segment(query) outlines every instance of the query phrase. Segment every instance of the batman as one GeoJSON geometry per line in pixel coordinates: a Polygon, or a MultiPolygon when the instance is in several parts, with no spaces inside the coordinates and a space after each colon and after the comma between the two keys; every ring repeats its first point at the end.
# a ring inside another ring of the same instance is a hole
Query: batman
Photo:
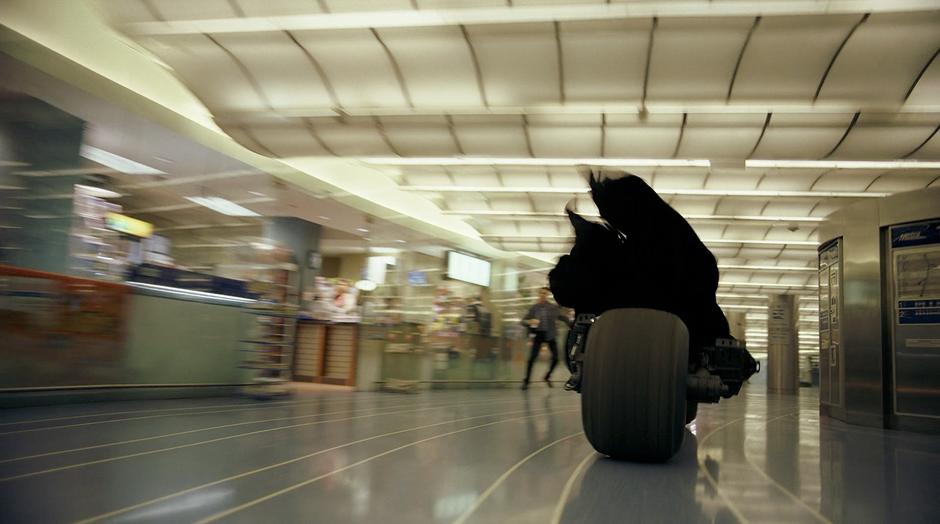
{"type": "Polygon", "coordinates": [[[638,307],[657,309],[675,314],[686,324],[690,339],[690,360],[694,359],[701,347],[730,336],[728,323],[716,300],[719,273],[715,258],[702,242],[688,222],[639,177],[629,174],[605,176],[592,171],[589,176],[591,195],[603,219],[602,223],[587,220],[569,208],[567,214],[577,237],[569,254],[563,256],[549,275],[550,287],[558,304],[575,309],[576,313],[598,315],[610,309],[638,307]]]}

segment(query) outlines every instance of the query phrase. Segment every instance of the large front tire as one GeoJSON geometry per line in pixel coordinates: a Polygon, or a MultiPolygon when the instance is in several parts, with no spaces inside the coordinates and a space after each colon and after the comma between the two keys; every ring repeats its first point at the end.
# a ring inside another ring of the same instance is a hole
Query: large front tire
{"type": "Polygon", "coordinates": [[[597,451],[613,458],[646,462],[663,462],[673,456],[681,446],[686,416],[686,377],[688,366],[688,330],[680,319],[669,313],[653,309],[632,308],[609,310],[597,318],[589,334],[584,358],[582,387],[582,420],[586,436],[597,451]]]}

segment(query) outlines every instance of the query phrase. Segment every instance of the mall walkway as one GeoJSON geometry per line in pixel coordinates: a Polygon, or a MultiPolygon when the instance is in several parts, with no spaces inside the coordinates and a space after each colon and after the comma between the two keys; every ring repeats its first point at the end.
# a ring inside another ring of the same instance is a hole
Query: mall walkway
{"type": "Polygon", "coordinates": [[[581,432],[578,396],[558,389],[445,391],[409,395],[333,392],[304,393],[287,401],[261,403],[245,399],[211,399],[106,403],[0,411],[0,522],[321,522],[325,523],[520,522],[897,522],[936,521],[940,484],[940,441],[934,436],[873,430],[819,420],[814,392],[804,391],[800,397],[768,396],[756,385],[733,400],[701,408],[679,455],[665,465],[618,463],[594,454],[581,432]]]}

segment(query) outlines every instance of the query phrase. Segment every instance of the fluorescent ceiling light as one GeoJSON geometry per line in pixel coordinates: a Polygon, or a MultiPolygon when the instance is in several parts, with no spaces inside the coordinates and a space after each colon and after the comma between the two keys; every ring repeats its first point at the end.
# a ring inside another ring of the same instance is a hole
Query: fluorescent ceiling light
{"type": "MultiPolygon", "coordinates": [[[[825,217],[813,217],[758,215],[720,215],[687,214],[683,215],[687,220],[710,221],[744,221],[789,223],[798,222],[819,223],[824,221],[825,217]]],[[[567,214],[563,212],[504,211],[498,210],[451,210],[441,210],[444,215],[457,215],[482,216],[496,218],[503,218],[511,220],[523,218],[540,219],[567,219],[567,214]]],[[[599,213],[579,213],[582,217],[599,218],[599,213]]]]}
{"type": "MultiPolygon", "coordinates": [[[[519,106],[485,106],[479,105],[453,106],[385,107],[367,106],[335,108],[325,107],[308,107],[278,108],[276,115],[287,118],[322,118],[342,116],[365,117],[482,116],[557,115],[636,115],[641,113],[641,105],[634,103],[566,103],[562,104],[542,104],[519,106]]],[[[896,113],[919,114],[940,112],[940,105],[906,105],[899,107],[895,104],[816,104],[770,103],[764,104],[742,103],[714,104],[664,104],[648,103],[645,107],[647,114],[678,115],[686,114],[727,115],[764,115],[768,113],[806,115],[851,115],[859,111],[867,113],[896,113]]],[[[255,115],[250,112],[233,111],[219,114],[221,120],[236,122],[243,122],[255,115]]]]}
{"type": "Polygon", "coordinates": [[[818,271],[818,269],[813,267],[801,267],[779,266],[749,265],[740,265],[718,264],[718,269],[753,271],[768,271],[791,272],[810,272],[814,273],[818,271]]]}
{"type": "Polygon", "coordinates": [[[628,19],[649,19],[653,17],[747,17],[762,16],[854,14],[861,12],[892,12],[927,11],[936,7],[935,0],[899,0],[883,1],[829,0],[825,2],[800,2],[772,0],[746,2],[723,0],[712,2],[662,2],[641,1],[624,4],[605,4],[549,5],[452,8],[448,9],[393,10],[316,14],[306,14],[260,17],[236,17],[211,19],[140,22],[123,25],[122,29],[130,35],[165,35],[180,34],[334,30],[339,29],[396,28],[521,23],[539,23],[628,19]]]}
{"type": "Polygon", "coordinates": [[[262,216],[253,211],[221,197],[186,197],[187,200],[211,209],[216,212],[230,216],[262,216]]]}
{"type": "MultiPolygon", "coordinates": [[[[752,197],[775,198],[798,197],[827,198],[880,198],[892,194],[887,192],[854,192],[832,191],[796,191],[774,190],[719,190],[697,189],[655,189],[658,194],[664,195],[729,197],[752,197]]],[[[587,194],[591,190],[586,187],[517,186],[467,186],[405,185],[398,188],[403,191],[445,193],[505,193],[509,194],[520,193],[549,194],[587,194]]]]}
{"type": "Polygon", "coordinates": [[[515,157],[457,157],[360,157],[360,161],[372,165],[425,166],[487,166],[491,165],[510,166],[553,166],[572,167],[584,165],[607,167],[710,167],[711,163],[706,159],[663,159],[641,158],[537,158],[515,157]]]}
{"type": "Polygon", "coordinates": [[[74,187],[86,195],[101,198],[118,198],[122,196],[120,193],[103,188],[81,184],[76,184],[74,187]]]}
{"type": "MultiPolygon", "coordinates": [[[[779,240],[757,239],[701,239],[704,244],[748,244],[771,245],[786,245],[819,246],[818,242],[809,240],[779,240]]],[[[519,240],[539,241],[546,240],[556,240],[569,241],[575,239],[574,235],[530,234],[485,234],[480,237],[487,239],[509,239],[514,241],[519,240]]]]}
{"type": "Polygon", "coordinates": [[[753,287],[782,288],[807,289],[817,289],[818,285],[806,284],[793,284],[771,283],[747,282],[737,282],[719,281],[717,285],[722,286],[753,287]]]}
{"type": "Polygon", "coordinates": [[[837,160],[760,160],[752,159],[745,161],[745,167],[762,168],[793,168],[816,169],[929,169],[940,168],[940,161],[897,160],[883,161],[859,161],[837,160]]]}
{"type": "Polygon", "coordinates": [[[80,147],[80,156],[87,159],[110,168],[116,171],[133,175],[162,175],[167,173],[154,168],[134,161],[113,153],[85,144],[80,147]]]}

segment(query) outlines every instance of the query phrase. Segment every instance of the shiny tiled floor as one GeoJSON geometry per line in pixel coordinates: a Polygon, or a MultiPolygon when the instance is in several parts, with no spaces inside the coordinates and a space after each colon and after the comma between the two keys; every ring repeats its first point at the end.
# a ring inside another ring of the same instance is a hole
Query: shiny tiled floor
{"type": "Polygon", "coordinates": [[[620,463],[595,455],[581,433],[578,396],[557,389],[445,391],[409,395],[337,392],[307,392],[282,402],[257,403],[243,398],[107,403],[0,411],[0,522],[320,522],[445,523],[506,522],[936,522],[940,509],[940,440],[935,436],[864,429],[818,419],[815,392],[804,390],[799,397],[767,396],[757,384],[733,400],[701,408],[678,456],[665,465],[620,463]]]}

